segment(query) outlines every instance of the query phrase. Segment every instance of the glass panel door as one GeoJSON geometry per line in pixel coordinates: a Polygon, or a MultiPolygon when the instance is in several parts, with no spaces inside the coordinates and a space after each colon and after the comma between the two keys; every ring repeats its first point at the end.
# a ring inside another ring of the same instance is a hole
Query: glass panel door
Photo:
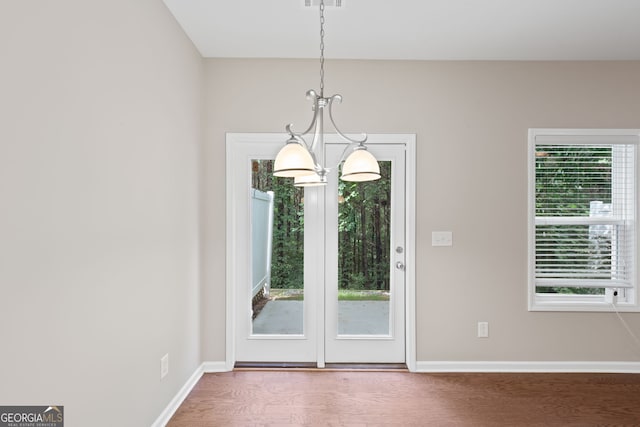
{"type": "MultiPolygon", "coordinates": [[[[339,169],[330,172],[327,187],[294,188],[292,180],[272,177],[273,161],[284,140],[281,134],[230,134],[227,141],[227,282],[228,313],[230,360],[237,362],[296,362],[315,363],[322,368],[325,363],[405,363],[405,351],[404,202],[405,145],[397,143],[369,143],[369,149],[380,161],[382,179],[368,183],[347,183],[339,180],[339,169]]],[[[337,165],[345,147],[334,135],[327,135],[326,156],[328,165],[337,165]]]]}
{"type": "Polygon", "coordinates": [[[235,362],[315,362],[317,358],[317,341],[316,296],[308,290],[318,289],[315,267],[305,268],[305,264],[314,253],[314,249],[308,243],[309,238],[315,238],[313,230],[322,228],[312,222],[318,220],[305,204],[305,198],[313,200],[313,194],[293,186],[291,180],[273,177],[273,160],[283,142],[282,136],[256,141],[248,134],[233,141],[234,145],[230,151],[231,179],[228,185],[228,202],[232,206],[227,218],[231,231],[227,238],[231,262],[230,268],[234,304],[233,308],[235,329],[235,362]],[[306,232],[305,227],[310,228],[312,232],[306,232]]]}
{"type": "MultiPolygon", "coordinates": [[[[369,149],[379,160],[382,178],[372,182],[345,182],[338,179],[338,172],[329,177],[326,204],[326,258],[327,266],[326,287],[325,354],[327,363],[401,363],[405,361],[404,318],[404,152],[404,146],[370,144],[369,149]]],[[[344,144],[332,145],[327,147],[327,158],[336,162],[344,149],[344,144]]]]}

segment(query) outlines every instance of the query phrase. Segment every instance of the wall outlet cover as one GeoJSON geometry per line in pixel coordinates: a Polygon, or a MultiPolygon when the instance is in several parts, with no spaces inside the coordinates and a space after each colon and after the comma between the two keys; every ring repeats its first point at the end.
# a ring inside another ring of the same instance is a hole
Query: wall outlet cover
{"type": "Polygon", "coordinates": [[[489,334],[489,326],[488,322],[478,322],[477,327],[477,334],[478,338],[488,338],[489,334]]]}
{"type": "Polygon", "coordinates": [[[166,354],[161,358],[161,379],[162,379],[168,375],[169,369],[169,356],[170,355],[166,354]]]}

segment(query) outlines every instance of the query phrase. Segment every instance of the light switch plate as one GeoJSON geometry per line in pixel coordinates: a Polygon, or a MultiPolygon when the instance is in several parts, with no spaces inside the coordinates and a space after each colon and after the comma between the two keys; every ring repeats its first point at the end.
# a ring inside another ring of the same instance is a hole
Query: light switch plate
{"type": "Polygon", "coordinates": [[[452,231],[432,231],[432,246],[452,246],[452,231]]]}

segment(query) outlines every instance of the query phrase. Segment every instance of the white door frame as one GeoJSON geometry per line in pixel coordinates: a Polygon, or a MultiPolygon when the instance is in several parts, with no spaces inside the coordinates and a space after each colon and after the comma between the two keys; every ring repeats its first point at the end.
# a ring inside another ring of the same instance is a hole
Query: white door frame
{"type": "MultiPolygon", "coordinates": [[[[416,134],[371,134],[368,139],[377,143],[398,144],[404,144],[406,148],[405,219],[406,234],[405,243],[406,256],[405,261],[405,326],[406,365],[411,372],[416,371],[416,338],[415,275],[416,187],[416,134]]],[[[236,362],[235,353],[236,325],[235,314],[236,301],[235,280],[237,264],[233,257],[236,252],[235,222],[237,217],[235,210],[235,199],[238,195],[234,194],[231,173],[237,165],[233,165],[234,155],[234,147],[243,143],[256,143],[276,140],[284,143],[288,138],[288,134],[274,133],[226,133],[226,296],[226,370],[232,370],[236,362]]],[[[324,362],[324,345],[318,345],[318,362],[324,362]]],[[[319,363],[320,368],[325,363],[319,363]]]]}

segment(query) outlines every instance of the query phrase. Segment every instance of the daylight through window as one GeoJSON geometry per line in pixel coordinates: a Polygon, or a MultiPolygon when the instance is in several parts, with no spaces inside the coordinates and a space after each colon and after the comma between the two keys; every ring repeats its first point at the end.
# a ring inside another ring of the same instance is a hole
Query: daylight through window
{"type": "Polygon", "coordinates": [[[617,292],[620,302],[630,302],[634,295],[636,254],[635,211],[636,151],[638,135],[602,134],[597,131],[555,132],[534,130],[530,133],[532,178],[531,184],[533,220],[531,235],[533,253],[532,266],[533,273],[530,306],[569,304],[607,304],[611,293],[617,292]]]}

